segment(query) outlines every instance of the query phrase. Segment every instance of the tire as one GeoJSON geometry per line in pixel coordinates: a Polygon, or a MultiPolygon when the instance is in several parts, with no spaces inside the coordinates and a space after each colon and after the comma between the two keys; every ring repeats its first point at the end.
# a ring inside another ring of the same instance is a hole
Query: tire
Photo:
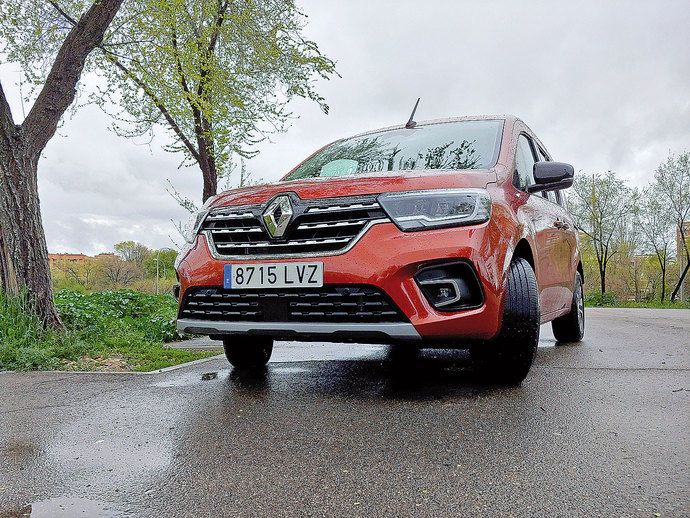
{"type": "Polygon", "coordinates": [[[264,367],[268,362],[271,356],[273,348],[273,340],[268,337],[255,337],[237,337],[227,338],[223,340],[225,354],[228,360],[236,369],[247,370],[255,370],[264,367]]]}
{"type": "Polygon", "coordinates": [[[553,334],[559,343],[580,342],[584,336],[585,324],[583,287],[582,277],[578,271],[575,278],[575,284],[570,312],[553,320],[552,325],[553,334]]]}
{"type": "Polygon", "coordinates": [[[501,330],[493,339],[478,344],[470,350],[479,382],[505,385],[518,385],[526,378],[535,357],[539,338],[540,318],[538,287],[535,274],[528,261],[522,258],[514,258],[508,270],[504,309],[501,330]]]}

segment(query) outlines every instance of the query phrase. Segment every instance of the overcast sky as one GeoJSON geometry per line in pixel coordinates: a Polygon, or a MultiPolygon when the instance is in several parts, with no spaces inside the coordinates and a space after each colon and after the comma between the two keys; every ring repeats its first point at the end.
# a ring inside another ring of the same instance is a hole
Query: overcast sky
{"type": "MultiPolygon", "coordinates": [[[[635,185],[643,185],[666,155],[690,149],[690,3],[683,1],[514,2],[299,0],[299,4],[309,17],[306,32],[336,64],[341,77],[322,83],[320,89],[332,109],[326,117],[314,103],[296,102],[291,107],[298,116],[289,131],[260,146],[261,154],[247,163],[253,176],[274,181],[321,145],[347,135],[406,121],[416,97],[422,97],[416,120],[462,115],[512,113],[522,118],[537,134],[557,160],[568,162],[584,172],[612,170],[635,185]]],[[[162,137],[150,147],[117,137],[108,130],[109,121],[97,108],[85,108],[66,122],[46,149],[39,166],[39,186],[44,225],[50,251],[95,253],[112,250],[113,244],[131,238],[152,247],[172,246],[169,236],[176,233],[171,220],[186,219],[185,213],[165,190],[167,178],[185,195],[200,199],[201,177],[198,168],[177,169],[179,157],[161,151],[162,137]]],[[[16,67],[0,64],[0,75],[17,119],[21,120],[16,67]]]]}

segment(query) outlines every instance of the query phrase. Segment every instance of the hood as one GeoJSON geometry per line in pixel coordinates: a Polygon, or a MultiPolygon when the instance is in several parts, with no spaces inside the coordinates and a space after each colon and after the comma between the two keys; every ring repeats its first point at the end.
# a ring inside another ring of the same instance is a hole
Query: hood
{"type": "Polygon", "coordinates": [[[393,173],[379,173],[368,175],[354,175],[338,177],[304,179],[235,189],[221,193],[211,200],[208,206],[215,207],[261,203],[265,202],[280,192],[293,192],[303,199],[376,194],[388,192],[431,189],[454,188],[484,188],[489,183],[496,182],[497,177],[493,169],[487,170],[473,170],[463,171],[451,170],[397,171],[393,173]]]}

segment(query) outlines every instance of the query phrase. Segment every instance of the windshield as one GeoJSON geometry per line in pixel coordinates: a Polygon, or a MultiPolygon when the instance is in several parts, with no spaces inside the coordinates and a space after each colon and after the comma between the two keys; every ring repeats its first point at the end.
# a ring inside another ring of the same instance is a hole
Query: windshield
{"type": "Polygon", "coordinates": [[[470,120],[417,126],[411,129],[400,129],[369,134],[337,141],[323,149],[307,160],[286,177],[284,181],[314,177],[332,177],[385,171],[437,169],[482,169],[492,167],[497,158],[503,124],[503,120],[470,120]]]}

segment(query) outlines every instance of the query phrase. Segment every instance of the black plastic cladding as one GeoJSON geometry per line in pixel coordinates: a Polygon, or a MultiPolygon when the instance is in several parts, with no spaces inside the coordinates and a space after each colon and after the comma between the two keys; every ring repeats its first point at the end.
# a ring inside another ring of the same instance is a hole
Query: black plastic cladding
{"type": "Polygon", "coordinates": [[[205,287],[191,288],[185,293],[179,314],[179,318],[214,321],[291,322],[372,322],[381,323],[410,322],[386,293],[374,286],[349,284],[345,285],[336,285],[332,284],[319,288],[244,290],[226,290],[220,287],[205,287]]]}
{"type": "Polygon", "coordinates": [[[473,265],[469,261],[461,260],[448,262],[438,263],[420,268],[415,274],[414,277],[420,289],[429,303],[439,312],[453,312],[479,308],[484,304],[484,293],[476,271],[473,265]],[[425,287],[419,283],[424,274],[434,270],[439,271],[447,271],[445,275],[438,277],[440,279],[460,279],[464,280],[469,288],[471,295],[471,301],[468,303],[462,301],[452,305],[440,307],[436,307],[431,301],[425,287]]]}

